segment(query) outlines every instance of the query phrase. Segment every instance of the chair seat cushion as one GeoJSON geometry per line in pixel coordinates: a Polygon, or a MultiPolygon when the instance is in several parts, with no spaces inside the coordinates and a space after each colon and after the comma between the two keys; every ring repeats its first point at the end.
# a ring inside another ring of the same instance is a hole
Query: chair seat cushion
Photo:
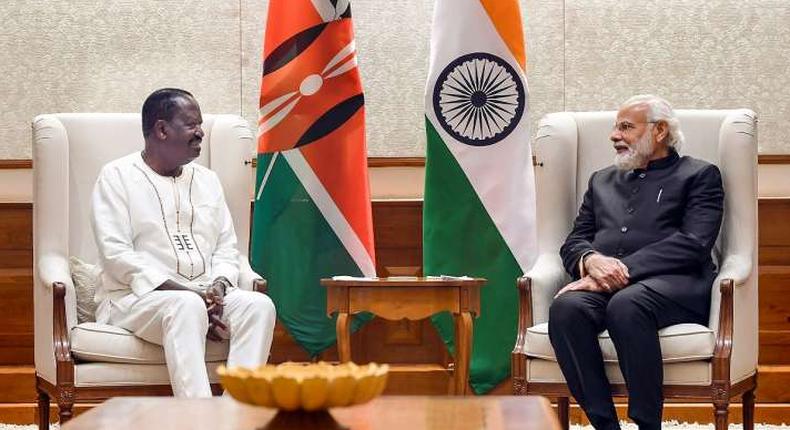
{"type": "MultiPolygon", "coordinates": [[[[119,387],[161,385],[171,385],[166,365],[162,365],[97,362],[77,363],[74,368],[75,386],[79,388],[96,387],[119,387]]],[[[207,362],[206,366],[210,383],[219,383],[217,369],[223,362],[207,362]]]]}
{"type": "MultiPolygon", "coordinates": [[[[132,333],[122,328],[109,325],[90,322],[79,324],[71,330],[71,352],[80,361],[139,364],[165,364],[164,350],[161,346],[145,341],[137,337],[132,333]]],[[[218,342],[206,341],[206,362],[218,362],[226,360],[228,352],[228,341],[218,342]]]]}
{"type": "MultiPolygon", "coordinates": [[[[702,325],[689,323],[674,325],[659,330],[659,336],[663,359],[665,363],[705,360],[712,358],[715,341],[715,335],[711,329],[702,325]]],[[[529,328],[526,337],[526,355],[548,360],[557,361],[548,336],[548,323],[542,323],[529,328]]],[[[600,334],[598,339],[605,362],[617,362],[617,356],[616,351],[607,330],[600,334]]]]}

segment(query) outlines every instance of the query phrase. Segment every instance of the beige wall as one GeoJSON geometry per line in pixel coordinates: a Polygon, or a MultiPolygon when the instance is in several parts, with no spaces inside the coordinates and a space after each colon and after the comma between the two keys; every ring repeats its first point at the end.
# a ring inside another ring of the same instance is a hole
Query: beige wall
{"type": "MultiPolygon", "coordinates": [[[[750,107],[760,113],[760,153],[790,153],[790,68],[790,3],[786,0],[653,0],[522,0],[528,39],[530,102],[533,123],[551,111],[612,109],[629,94],[652,91],[666,96],[679,108],[713,108],[750,107]]],[[[114,0],[90,1],[6,0],[0,3],[0,40],[2,75],[0,82],[0,159],[30,158],[30,120],[38,113],[61,111],[138,111],[144,96],[161,86],[181,86],[195,93],[206,112],[237,113],[255,122],[260,68],[260,43],[268,0],[210,0],[114,0]]],[[[424,150],[422,97],[427,66],[430,20],[434,0],[357,0],[353,2],[360,65],[366,90],[370,154],[376,156],[421,156],[424,150]]]]}

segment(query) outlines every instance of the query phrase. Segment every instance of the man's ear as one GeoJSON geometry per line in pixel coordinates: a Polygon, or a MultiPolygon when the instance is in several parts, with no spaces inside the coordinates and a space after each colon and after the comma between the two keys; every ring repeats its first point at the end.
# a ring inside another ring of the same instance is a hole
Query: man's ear
{"type": "Polygon", "coordinates": [[[655,137],[655,142],[664,142],[668,135],[669,129],[668,123],[664,120],[660,120],[655,123],[654,131],[655,137]]]}
{"type": "Polygon", "coordinates": [[[168,132],[167,121],[160,119],[155,122],[153,129],[153,135],[159,140],[166,140],[168,132]]]}

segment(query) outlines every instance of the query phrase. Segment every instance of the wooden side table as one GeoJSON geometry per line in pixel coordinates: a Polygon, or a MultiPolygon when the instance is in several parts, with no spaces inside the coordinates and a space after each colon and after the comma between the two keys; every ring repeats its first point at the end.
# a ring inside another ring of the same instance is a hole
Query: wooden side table
{"type": "Polygon", "coordinates": [[[397,321],[403,319],[418,320],[427,318],[434,314],[445,311],[451,312],[455,317],[456,345],[455,370],[452,393],[460,395],[466,394],[473,332],[472,318],[480,315],[480,288],[486,283],[486,279],[474,278],[414,278],[398,277],[394,278],[349,279],[322,279],[321,284],[327,288],[327,314],[338,313],[336,325],[338,352],[341,363],[351,361],[350,336],[350,315],[362,312],[370,312],[384,319],[397,321]]]}

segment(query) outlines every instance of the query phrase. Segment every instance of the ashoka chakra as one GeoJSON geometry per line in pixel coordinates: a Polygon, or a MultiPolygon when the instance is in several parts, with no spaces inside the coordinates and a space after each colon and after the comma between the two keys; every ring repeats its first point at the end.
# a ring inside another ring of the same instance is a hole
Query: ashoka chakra
{"type": "Polygon", "coordinates": [[[494,144],[508,136],[518,124],[523,114],[525,105],[525,93],[523,84],[516,70],[502,58],[488,53],[473,53],[459,57],[448,65],[438,77],[433,94],[433,103],[436,117],[446,132],[459,141],[469,145],[482,146],[494,144]]]}

